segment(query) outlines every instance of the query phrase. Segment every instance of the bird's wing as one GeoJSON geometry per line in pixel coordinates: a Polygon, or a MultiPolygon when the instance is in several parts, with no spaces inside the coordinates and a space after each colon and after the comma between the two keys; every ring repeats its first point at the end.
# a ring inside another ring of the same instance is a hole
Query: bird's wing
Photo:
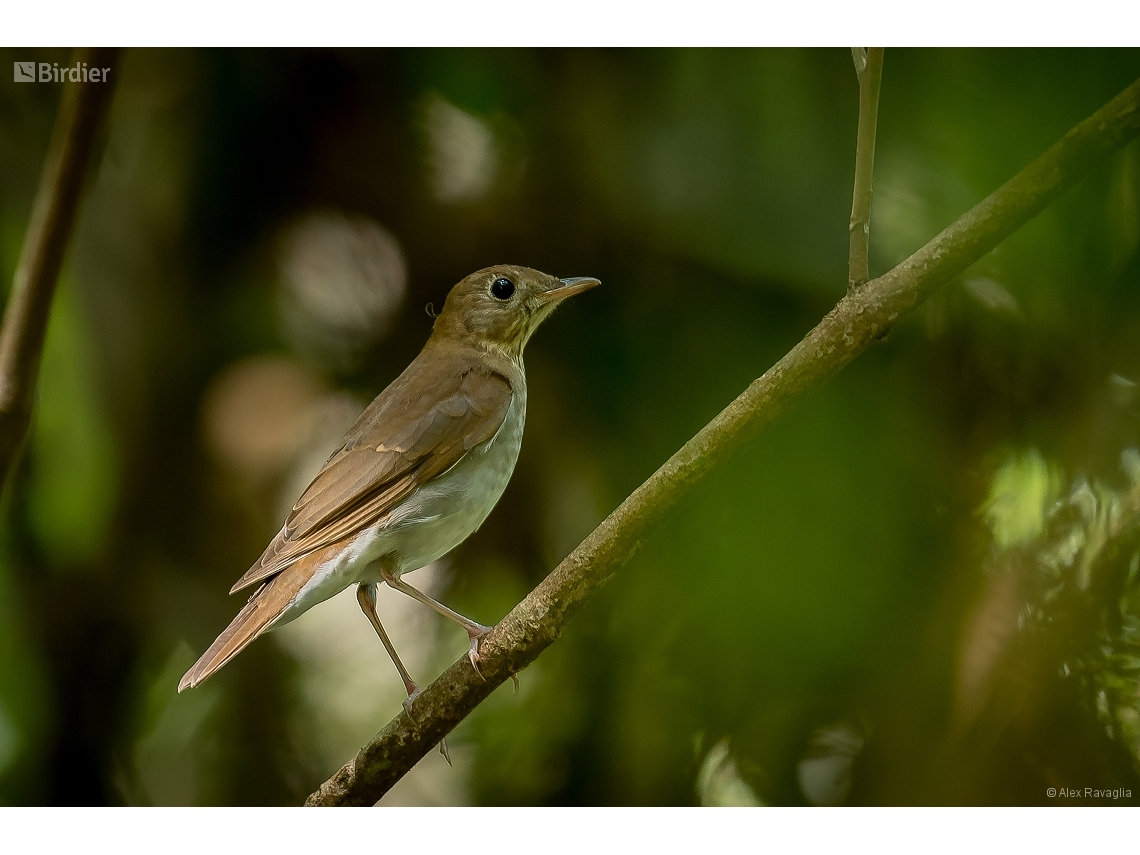
{"type": "Polygon", "coordinates": [[[451,468],[473,448],[493,438],[503,424],[513,396],[507,377],[473,363],[460,370],[434,370],[435,378],[416,371],[414,384],[407,371],[373,402],[347,434],[344,444],[335,452],[296,503],[284,526],[259,559],[233,587],[231,594],[275,575],[303,556],[347,538],[374,524],[424,483],[451,468]]]}

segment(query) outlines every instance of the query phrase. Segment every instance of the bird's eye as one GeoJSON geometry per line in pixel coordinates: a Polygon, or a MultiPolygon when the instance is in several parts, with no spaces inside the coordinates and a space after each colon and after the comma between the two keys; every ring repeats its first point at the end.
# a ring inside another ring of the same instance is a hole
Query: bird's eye
{"type": "Polygon", "coordinates": [[[511,280],[504,277],[500,277],[493,282],[491,288],[492,295],[496,298],[504,301],[512,297],[515,292],[515,285],[511,280]]]}

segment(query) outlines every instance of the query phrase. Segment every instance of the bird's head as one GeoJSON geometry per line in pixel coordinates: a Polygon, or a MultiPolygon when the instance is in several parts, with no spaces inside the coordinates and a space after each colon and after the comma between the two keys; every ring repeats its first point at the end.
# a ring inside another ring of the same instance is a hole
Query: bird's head
{"type": "Polygon", "coordinates": [[[451,290],[435,323],[433,336],[446,336],[504,353],[515,360],[519,359],[530,336],[564,299],[600,284],[599,280],[589,277],[561,279],[529,268],[510,265],[497,265],[476,272],[466,277],[451,290]]]}

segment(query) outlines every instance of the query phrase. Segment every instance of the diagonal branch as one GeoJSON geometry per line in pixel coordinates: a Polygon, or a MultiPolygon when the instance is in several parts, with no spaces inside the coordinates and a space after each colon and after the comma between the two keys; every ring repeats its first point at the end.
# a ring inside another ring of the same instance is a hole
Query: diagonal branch
{"type": "MultiPolygon", "coordinates": [[[[75,218],[97,129],[109,105],[114,83],[66,83],[45,161],[21,253],[0,330],[0,489],[7,480],[30,423],[35,388],[51,304],[75,218]]],[[[72,66],[85,63],[89,69],[113,69],[118,50],[112,49],[78,49],[72,56],[72,66]]]]}
{"type": "Polygon", "coordinates": [[[416,699],[413,709],[418,725],[402,714],[394,719],[347,764],[307,799],[308,806],[371,805],[501,683],[536,659],[596,590],[632,558],[642,543],[692,489],[761,430],[856,357],[935,290],[977,260],[1071,186],[1091,166],[1140,132],[1140,79],[1089,118],[1077,125],[1040,157],[888,273],[849,293],[807,336],[700,431],[616,509],[519,604],[483,639],[480,677],[464,655],[416,699]]]}
{"type": "Polygon", "coordinates": [[[857,136],[855,176],[851,216],[849,224],[849,262],[848,283],[849,291],[869,281],[869,226],[879,98],[884,48],[853,48],[852,52],[859,84],[859,114],[857,136]]]}

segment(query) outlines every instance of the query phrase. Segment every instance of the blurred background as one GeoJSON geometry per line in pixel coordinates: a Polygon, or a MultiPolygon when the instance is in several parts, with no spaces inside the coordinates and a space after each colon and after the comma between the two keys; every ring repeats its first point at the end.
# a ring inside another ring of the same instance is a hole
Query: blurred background
{"type": "MultiPolygon", "coordinates": [[[[119,81],[51,318],[32,436],[4,496],[0,536],[0,802],[11,804],[297,804],[400,710],[403,687],[350,590],[255,644],[201,688],[177,696],[178,679],[244,601],[225,594],[274,534],[291,504],[359,411],[417,354],[450,286],[475,269],[506,262],[604,282],[549,320],[527,349],[531,409],[519,465],[505,496],[479,533],[411,580],[482,623],[495,623],[661,462],[806,333],[843,294],[858,99],[848,50],[131,50],[112,73],[119,81]]],[[[1047,787],[1125,788],[1140,803],[1140,146],[1131,143],[763,435],[695,495],[521,677],[521,691],[501,688],[449,737],[454,769],[432,752],[381,805],[1052,804],[1047,787]]],[[[1140,75],[1140,51],[887,50],[884,68],[871,230],[873,276],[896,264],[1140,75]]],[[[0,80],[0,282],[10,284],[62,87],[0,80]]],[[[378,609],[416,679],[428,683],[467,648],[463,632],[399,594],[382,590],[378,609]]],[[[0,61],[68,62],[63,50],[0,50],[0,61]]]]}

